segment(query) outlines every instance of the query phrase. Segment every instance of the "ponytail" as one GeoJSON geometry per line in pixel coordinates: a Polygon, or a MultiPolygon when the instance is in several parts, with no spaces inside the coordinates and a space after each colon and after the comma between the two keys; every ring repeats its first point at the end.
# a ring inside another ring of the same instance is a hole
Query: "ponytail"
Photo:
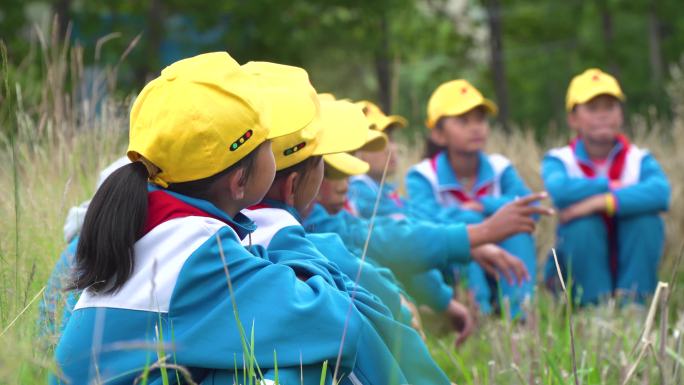
{"type": "Polygon", "coordinates": [[[88,288],[97,293],[113,293],[119,290],[132,274],[134,267],[134,245],[142,235],[147,216],[148,194],[147,185],[148,173],[142,162],[134,162],[118,169],[105,180],[93,197],[86,214],[76,253],[76,276],[74,282],[67,290],[83,290],[88,288]]]}

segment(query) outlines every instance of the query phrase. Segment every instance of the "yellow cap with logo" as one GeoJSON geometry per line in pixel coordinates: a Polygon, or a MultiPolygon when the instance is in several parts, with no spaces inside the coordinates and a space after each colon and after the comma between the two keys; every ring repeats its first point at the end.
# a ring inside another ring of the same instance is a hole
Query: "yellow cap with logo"
{"type": "Polygon", "coordinates": [[[576,105],[585,103],[597,96],[602,95],[611,95],[623,102],[627,100],[618,82],[613,76],[595,68],[591,68],[576,76],[572,79],[568,88],[566,96],[566,111],[571,111],[576,105]]]}
{"type": "Polygon", "coordinates": [[[310,122],[315,117],[316,107],[302,108],[301,103],[312,103],[309,96],[302,93],[288,92],[282,88],[264,86],[255,76],[244,71],[234,59],[224,52],[217,52],[200,55],[179,61],[165,68],[160,76],[148,83],[136,98],[131,111],[128,156],[131,161],[142,161],[148,170],[151,181],[163,187],[171,183],[179,183],[207,178],[228,168],[257,148],[265,140],[292,133],[298,128],[276,123],[277,110],[290,110],[298,120],[310,122]]]}
{"type": "Polygon", "coordinates": [[[496,104],[490,100],[483,97],[481,93],[467,81],[462,79],[457,79],[441,84],[432,94],[428,103],[426,124],[428,128],[433,129],[440,118],[448,116],[456,116],[461,115],[477,107],[482,106],[492,115],[496,115],[498,111],[496,104]]]}
{"type": "Polygon", "coordinates": [[[371,124],[371,129],[380,131],[384,131],[390,128],[403,128],[407,126],[408,122],[404,117],[397,115],[392,115],[388,116],[375,104],[367,100],[356,102],[362,109],[371,124]]]}
{"type": "Polygon", "coordinates": [[[322,100],[320,104],[320,117],[303,129],[288,135],[272,140],[272,147],[275,157],[277,170],[281,170],[299,163],[312,156],[340,153],[356,150],[365,143],[369,124],[360,108],[352,103],[340,100],[332,101],[322,100]]]}
{"type": "Polygon", "coordinates": [[[326,177],[330,179],[342,179],[351,176],[364,174],[368,172],[371,166],[366,162],[348,153],[337,153],[322,156],[325,162],[326,172],[326,177]]]}

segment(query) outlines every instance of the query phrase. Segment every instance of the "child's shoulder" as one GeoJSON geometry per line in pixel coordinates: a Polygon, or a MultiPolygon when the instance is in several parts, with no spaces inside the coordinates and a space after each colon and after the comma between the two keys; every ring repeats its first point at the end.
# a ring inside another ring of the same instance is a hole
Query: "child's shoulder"
{"type": "Polygon", "coordinates": [[[418,177],[427,179],[432,182],[436,182],[437,178],[437,173],[435,163],[435,158],[424,158],[419,162],[410,167],[407,173],[407,178],[413,178],[418,177]]]}
{"type": "Polygon", "coordinates": [[[496,173],[503,172],[506,168],[514,166],[513,165],[509,158],[501,154],[497,153],[493,153],[491,154],[485,154],[488,161],[496,173]]]}

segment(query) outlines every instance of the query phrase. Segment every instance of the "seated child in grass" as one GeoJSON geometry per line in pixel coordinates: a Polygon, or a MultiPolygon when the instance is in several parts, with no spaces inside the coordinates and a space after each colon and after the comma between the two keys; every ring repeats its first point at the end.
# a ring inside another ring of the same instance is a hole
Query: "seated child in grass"
{"type": "MultiPolygon", "coordinates": [[[[359,107],[344,101],[321,101],[320,120],[295,133],[274,139],[272,145],[278,171],[273,184],[262,202],[242,212],[257,224],[257,230],[242,244],[263,246],[271,253],[279,253],[287,251],[292,255],[302,254],[305,258],[291,260],[295,270],[305,279],[314,274],[332,277],[335,286],[342,291],[349,293],[356,307],[374,328],[363,331],[362,338],[369,341],[380,341],[384,343],[367,344],[365,348],[358,351],[355,369],[350,373],[363,383],[378,384],[396,384],[411,383],[434,384],[449,384],[447,377],[432,359],[420,336],[411,328],[396,320],[393,314],[380,299],[367,291],[365,287],[356,285],[349,275],[355,278],[360,269],[360,260],[350,253],[336,234],[321,234],[307,235],[301,223],[302,218],[309,210],[323,178],[323,166],[322,155],[353,150],[363,145],[369,125],[359,107]],[[339,264],[344,274],[340,275],[329,272],[331,265],[336,269],[339,264]],[[318,259],[311,258],[313,251],[320,253],[318,259]]],[[[247,70],[260,73],[264,76],[278,72],[296,72],[294,67],[278,66],[267,63],[252,62],[244,66],[247,70]]],[[[308,82],[305,71],[300,70],[304,75],[302,81],[308,82]]],[[[331,311],[346,311],[346,309],[331,309],[331,311]]],[[[312,87],[312,96],[317,97],[312,87]]]]}
{"type": "MultiPolygon", "coordinates": [[[[485,154],[484,149],[489,129],[487,114],[496,114],[496,106],[465,80],[453,80],[440,85],[433,93],[429,101],[427,111],[427,125],[430,130],[429,145],[435,149],[427,155],[427,159],[412,167],[407,176],[406,183],[411,213],[435,222],[450,223],[456,222],[479,223],[490,217],[507,204],[529,194],[529,190],[509,160],[498,154],[485,154]]],[[[534,220],[529,220],[517,233],[506,239],[499,241],[498,245],[525,264],[531,278],[519,285],[488,279],[480,267],[471,263],[467,270],[468,283],[482,309],[486,312],[491,303],[503,299],[510,301],[510,312],[513,317],[520,315],[522,302],[533,294],[536,271],[535,245],[531,234],[534,229],[534,220]]]]}
{"type": "MultiPolygon", "coordinates": [[[[670,196],[670,186],[667,178],[657,161],[649,152],[632,144],[622,132],[624,95],[616,79],[598,69],[589,69],[572,79],[567,92],[566,103],[568,125],[577,134],[569,145],[549,151],[542,162],[542,175],[545,186],[559,212],[560,222],[557,233],[556,249],[563,273],[572,280],[576,300],[582,304],[596,303],[601,299],[617,294],[640,301],[654,292],[657,282],[657,270],[664,243],[664,225],[659,213],[668,210],[670,196]]],[[[556,281],[555,264],[550,258],[546,271],[547,282],[556,281]]]]}
{"type": "Polygon", "coordinates": [[[273,379],[276,364],[283,367],[316,366],[335,361],[339,354],[342,373],[352,372],[358,351],[366,348],[361,338],[371,326],[351,304],[350,296],[332,286],[321,275],[299,280],[294,269],[278,260],[288,258],[288,252],[270,254],[257,247],[252,254],[239,243],[255,226],[239,211],[262,200],[273,180],[275,168],[270,139],[291,133],[313,121],[318,109],[303,90],[267,87],[224,52],[201,55],[174,63],[142,89],[131,110],[128,156],[133,162],[109,175],[90,202],[77,247],[75,275],[70,290],[83,290],[56,349],[57,372],[50,382],[129,384],[141,379],[148,384],[177,383],[189,375],[198,383],[217,370],[240,372],[257,364],[265,377],[273,379]],[[344,345],[339,340],[346,333],[344,345]]]}
{"type": "MultiPolygon", "coordinates": [[[[456,223],[450,224],[440,224],[419,220],[386,216],[375,216],[372,234],[369,238],[366,260],[376,265],[388,267],[405,281],[409,278],[434,269],[441,269],[454,262],[469,262],[471,258],[496,275],[500,272],[506,273],[506,279],[525,280],[527,272],[521,262],[494,246],[485,245],[508,237],[519,230],[519,226],[527,222],[527,217],[521,212],[529,210],[524,199],[496,213],[482,224],[468,225],[456,223]]],[[[369,220],[357,217],[347,198],[349,176],[367,172],[370,165],[348,154],[325,155],[325,177],[318,196],[318,202],[304,222],[308,232],[333,232],[340,235],[349,249],[360,256],[366,243],[369,229],[369,220]]],[[[465,324],[467,311],[452,298],[452,291],[438,272],[433,281],[438,290],[447,292],[445,304],[434,309],[443,312],[455,323],[465,324]]],[[[378,131],[372,130],[364,151],[380,151],[385,147],[376,145],[378,131]]],[[[420,304],[434,303],[434,297],[440,298],[439,291],[430,293],[427,289],[417,293],[428,299],[416,298],[420,304]]],[[[467,331],[459,336],[459,342],[467,335],[467,331]]]]}

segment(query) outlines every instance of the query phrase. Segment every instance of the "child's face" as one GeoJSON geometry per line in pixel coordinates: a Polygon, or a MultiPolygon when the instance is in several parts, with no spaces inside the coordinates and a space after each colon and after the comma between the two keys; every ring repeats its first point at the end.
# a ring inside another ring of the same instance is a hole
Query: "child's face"
{"type": "Polygon", "coordinates": [[[272,151],[270,141],[266,141],[257,148],[252,168],[246,182],[244,190],[245,208],[260,202],[264,197],[270,188],[275,176],[276,168],[275,160],[272,151]]]}
{"type": "Polygon", "coordinates": [[[298,182],[294,192],[294,208],[304,217],[306,217],[312,208],[312,204],[318,193],[323,180],[324,170],[324,163],[321,157],[314,167],[308,170],[304,175],[300,176],[301,179],[298,182]]]}
{"type": "Polygon", "coordinates": [[[381,179],[388,156],[389,160],[387,175],[391,175],[396,171],[397,165],[397,145],[392,139],[392,131],[389,130],[384,132],[387,134],[388,140],[387,146],[383,150],[374,152],[366,151],[356,151],[355,156],[368,163],[370,167],[368,173],[369,176],[374,179],[381,179]]]}
{"type": "Polygon", "coordinates": [[[332,179],[325,178],[322,183],[317,199],[320,204],[325,208],[327,212],[334,215],[341,211],[344,207],[347,198],[348,188],[348,178],[332,179]]]}
{"type": "Polygon", "coordinates": [[[482,107],[477,107],[461,115],[445,117],[441,121],[441,125],[431,131],[431,137],[434,142],[439,145],[445,147],[450,151],[465,153],[476,153],[484,149],[489,130],[489,126],[485,109],[482,107]]]}
{"type": "Polygon", "coordinates": [[[577,132],[579,136],[588,141],[600,144],[612,144],[620,131],[623,121],[623,113],[621,103],[617,98],[609,95],[600,95],[585,103],[577,105],[568,115],[568,125],[577,132]]]}

